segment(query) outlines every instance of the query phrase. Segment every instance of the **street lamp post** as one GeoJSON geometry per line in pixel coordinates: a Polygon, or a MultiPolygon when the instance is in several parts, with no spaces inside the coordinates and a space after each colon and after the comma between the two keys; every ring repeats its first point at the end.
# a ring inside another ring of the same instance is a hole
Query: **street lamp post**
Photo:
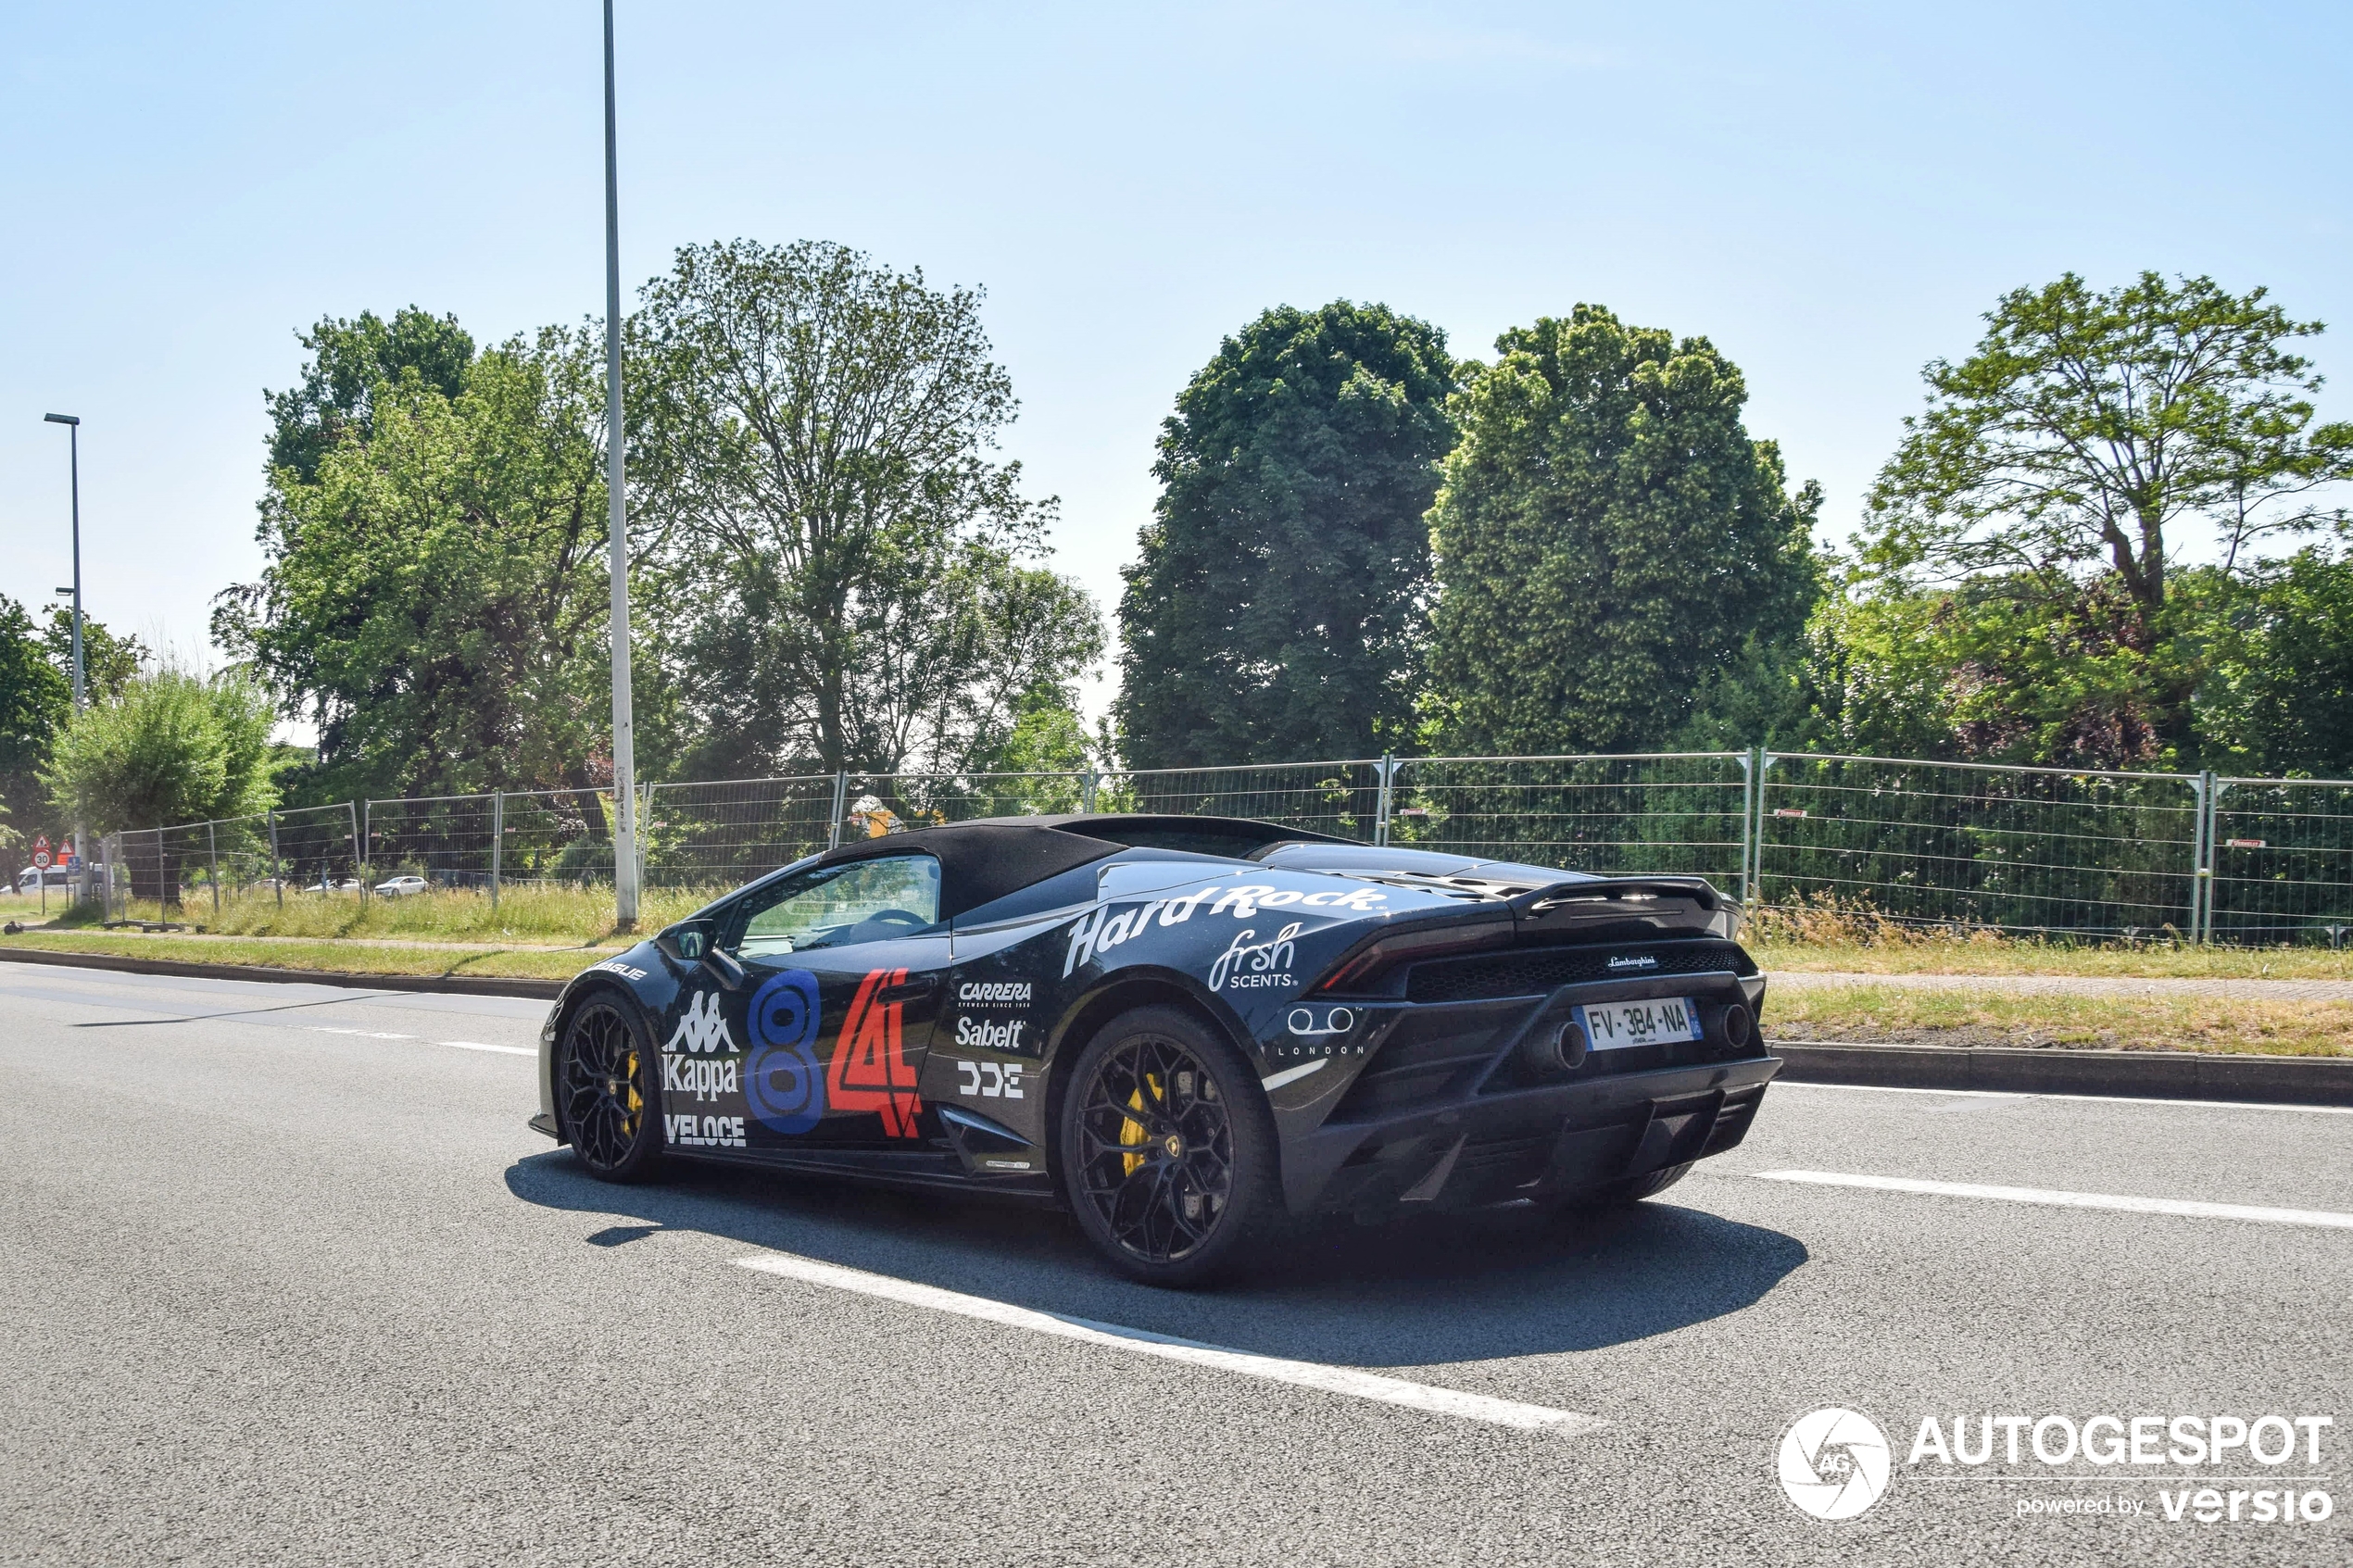
{"type": "MultiPolygon", "coordinates": [[[[78,474],[78,416],[52,413],[44,415],[44,421],[69,427],[72,556],[72,598],[70,640],[72,698],[75,713],[82,711],[85,702],[82,580],[80,569],[78,474]]],[[[86,897],[88,863],[82,825],[78,821],[74,829],[74,855],[77,872],[86,897]]]]}
{"type": "Polygon", "coordinates": [[[628,550],[625,528],[625,459],[623,409],[621,298],[618,245],[616,123],[614,82],[614,31],[612,0],[604,0],[604,132],[607,263],[607,360],[608,464],[610,596],[610,628],[611,675],[616,923],[621,930],[633,929],[637,916],[639,887],[628,590],[628,550]]]}

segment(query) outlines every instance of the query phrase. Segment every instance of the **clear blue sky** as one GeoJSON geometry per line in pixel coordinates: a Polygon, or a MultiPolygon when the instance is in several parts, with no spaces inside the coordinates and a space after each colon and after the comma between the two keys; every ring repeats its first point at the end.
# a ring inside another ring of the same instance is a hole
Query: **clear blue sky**
{"type": "MultiPolygon", "coordinates": [[[[2353,385],[2346,95],[2353,10],[2324,5],[1863,6],[825,6],[621,0],[623,275],[632,289],[689,241],[824,237],[988,293],[986,320],[1025,406],[1006,448],[1063,508],[1056,560],[1111,607],[1154,492],[1148,471],[1159,420],[1220,337],[1271,304],[1378,299],[1443,326],[1459,353],[1485,356],[1498,330],[1592,300],[1637,322],[1709,336],[1747,371],[1750,425],[1829,491],[1826,533],[1843,538],[1932,356],[1965,352],[1996,294],[2074,269],[2104,286],[2145,267],[2270,287],[2294,313],[2333,322],[2318,358],[2353,385]]],[[[410,304],[454,314],[482,340],[598,312],[602,299],[598,13],[595,3],[410,4],[365,6],[279,4],[11,6],[0,29],[0,591],[32,603],[66,581],[66,441],[44,411],[82,415],[86,602],[111,624],[196,647],[214,592],[255,574],[264,389],[295,381],[306,323],[410,304]]]]}

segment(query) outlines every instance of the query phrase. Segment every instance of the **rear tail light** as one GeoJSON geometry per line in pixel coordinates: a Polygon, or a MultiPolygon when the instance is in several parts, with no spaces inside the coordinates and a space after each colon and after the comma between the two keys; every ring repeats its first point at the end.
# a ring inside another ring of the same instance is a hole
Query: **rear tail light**
{"type": "Polygon", "coordinates": [[[1402,931],[1378,937],[1349,953],[1313,989],[1326,994],[1367,989],[1384,973],[1401,964],[1512,946],[1515,929],[1513,922],[1506,919],[1402,931]]]}

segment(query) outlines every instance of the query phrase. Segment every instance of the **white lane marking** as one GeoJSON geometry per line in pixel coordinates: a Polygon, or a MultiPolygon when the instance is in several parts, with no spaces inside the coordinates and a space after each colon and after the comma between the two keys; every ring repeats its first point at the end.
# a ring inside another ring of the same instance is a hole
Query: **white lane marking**
{"type": "Polygon", "coordinates": [[[1928,1095],[1937,1095],[2008,1099],[2047,1099],[2216,1110],[2286,1111],[2323,1114],[2353,1115],[2353,1107],[2306,1105],[2269,1102],[2245,1102],[2052,1092],[1996,1091],[1838,1084],[1776,1079],[1774,1087],[1928,1095]]]}
{"type": "Polygon", "coordinates": [[[2031,1204],[2180,1216],[2235,1220],[2328,1228],[2353,1229],[2353,1213],[2297,1210],[2196,1201],[1807,1171],[1786,1170],[1755,1173],[1757,1179],[1935,1196],[1974,1198],[2031,1204]]]}
{"type": "Polygon", "coordinates": [[[532,1057],[539,1055],[536,1047],[525,1047],[466,1041],[450,1040],[433,1043],[448,1047],[487,1052],[532,1057]]]}
{"type": "MultiPolygon", "coordinates": [[[[538,1054],[536,1047],[525,1047],[458,1040],[419,1042],[449,1047],[494,1053],[535,1057],[538,1054]]],[[[376,1039],[411,1041],[420,1037],[403,1034],[368,1031],[359,1029],[320,1025],[307,1025],[312,1031],[339,1035],[376,1039]]]]}
{"type": "Polygon", "coordinates": [[[1262,1089],[1271,1090],[1301,1079],[1327,1065],[1327,1059],[1319,1059],[1307,1063],[1280,1071],[1262,1080],[1262,1089]]]}
{"type": "Polygon", "coordinates": [[[1595,1416],[1424,1385],[1352,1369],[1243,1352],[1132,1328],[1024,1308],[1000,1301],[784,1253],[769,1253],[736,1260],[744,1268],[819,1286],[858,1293],[1107,1348],[1406,1408],[1509,1427],[1575,1437],[1609,1424],[1595,1416]]]}

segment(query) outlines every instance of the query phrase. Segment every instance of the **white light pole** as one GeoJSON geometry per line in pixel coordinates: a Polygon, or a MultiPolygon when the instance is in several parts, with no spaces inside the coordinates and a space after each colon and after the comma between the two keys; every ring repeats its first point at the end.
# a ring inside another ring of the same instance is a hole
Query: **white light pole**
{"type": "Polygon", "coordinates": [[[604,0],[604,128],[607,260],[607,370],[613,788],[615,804],[615,880],[617,925],[623,930],[635,928],[639,896],[634,768],[634,737],[625,509],[625,462],[623,410],[621,295],[618,245],[616,119],[614,86],[614,31],[612,0],[604,0]]]}
{"type": "MultiPolygon", "coordinates": [[[[72,601],[70,646],[73,709],[78,715],[86,704],[83,646],[82,579],[80,570],[78,475],[78,416],[52,413],[44,415],[44,421],[69,427],[72,556],[72,601]]],[[[87,870],[83,827],[78,821],[74,829],[74,855],[77,873],[86,893],[87,870]]]]}

